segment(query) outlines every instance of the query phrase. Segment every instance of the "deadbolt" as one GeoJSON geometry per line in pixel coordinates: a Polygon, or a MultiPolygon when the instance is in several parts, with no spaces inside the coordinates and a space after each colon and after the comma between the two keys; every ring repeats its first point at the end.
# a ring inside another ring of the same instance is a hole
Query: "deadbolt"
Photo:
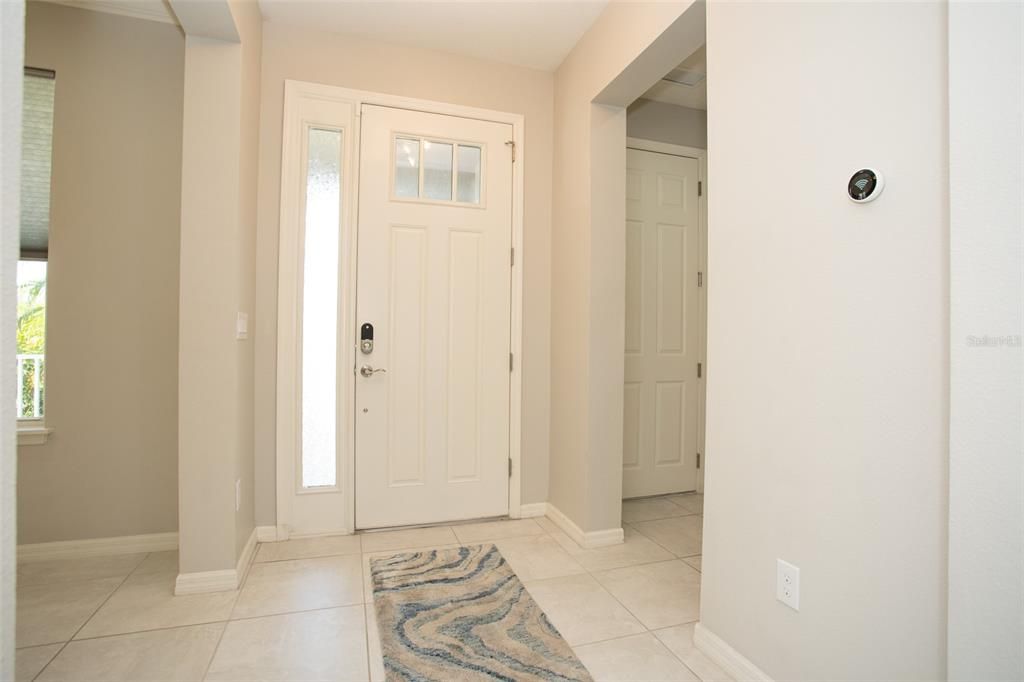
{"type": "Polygon", "coordinates": [[[372,324],[368,323],[364,323],[360,329],[360,351],[364,354],[371,354],[374,346],[374,329],[372,324]]]}

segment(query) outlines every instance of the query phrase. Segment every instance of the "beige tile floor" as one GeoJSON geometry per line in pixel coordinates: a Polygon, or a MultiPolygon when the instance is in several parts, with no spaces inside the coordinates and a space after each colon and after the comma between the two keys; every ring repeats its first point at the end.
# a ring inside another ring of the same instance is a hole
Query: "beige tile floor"
{"type": "Polygon", "coordinates": [[[303,539],[260,545],[242,588],[235,592],[177,597],[172,594],[178,564],[175,552],[19,564],[16,680],[142,681],[147,680],[382,680],[384,674],[369,582],[369,558],[403,549],[494,542],[530,592],[597,680],[727,680],[728,676],[693,647],[693,626],[699,615],[702,495],[685,494],[623,502],[625,543],[610,547],[583,550],[546,518],[499,521],[333,537],[303,539]]]}

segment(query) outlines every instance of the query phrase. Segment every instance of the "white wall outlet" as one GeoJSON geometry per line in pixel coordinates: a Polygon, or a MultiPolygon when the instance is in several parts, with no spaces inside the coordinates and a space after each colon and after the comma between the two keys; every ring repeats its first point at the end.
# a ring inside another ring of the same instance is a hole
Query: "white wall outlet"
{"type": "Polygon", "coordinates": [[[236,322],[236,339],[243,340],[248,338],[248,314],[244,312],[238,312],[236,322]]]}
{"type": "Polygon", "coordinates": [[[800,572],[799,568],[778,558],[777,563],[777,599],[793,609],[799,612],[799,604],[800,572]]]}
{"type": "Polygon", "coordinates": [[[236,512],[240,511],[241,501],[241,480],[237,478],[235,488],[235,500],[236,512]]]}

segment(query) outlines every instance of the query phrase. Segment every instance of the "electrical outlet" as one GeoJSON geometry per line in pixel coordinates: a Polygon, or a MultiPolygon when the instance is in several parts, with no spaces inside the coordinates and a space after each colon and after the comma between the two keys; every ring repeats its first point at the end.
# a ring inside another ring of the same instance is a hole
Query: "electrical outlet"
{"type": "Polygon", "coordinates": [[[778,558],[777,563],[777,599],[793,609],[799,611],[800,572],[799,568],[778,558]]]}
{"type": "Polygon", "coordinates": [[[241,484],[240,479],[236,479],[235,494],[236,512],[240,511],[241,501],[241,484]]]}

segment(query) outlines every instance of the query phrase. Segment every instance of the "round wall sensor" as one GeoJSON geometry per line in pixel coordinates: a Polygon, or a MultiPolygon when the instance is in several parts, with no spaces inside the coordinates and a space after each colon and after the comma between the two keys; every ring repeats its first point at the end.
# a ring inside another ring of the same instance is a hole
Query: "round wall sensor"
{"type": "Polygon", "coordinates": [[[881,173],[873,169],[866,168],[857,171],[852,176],[848,184],[848,193],[852,201],[856,203],[865,203],[873,200],[882,193],[884,185],[884,180],[881,173]]]}

